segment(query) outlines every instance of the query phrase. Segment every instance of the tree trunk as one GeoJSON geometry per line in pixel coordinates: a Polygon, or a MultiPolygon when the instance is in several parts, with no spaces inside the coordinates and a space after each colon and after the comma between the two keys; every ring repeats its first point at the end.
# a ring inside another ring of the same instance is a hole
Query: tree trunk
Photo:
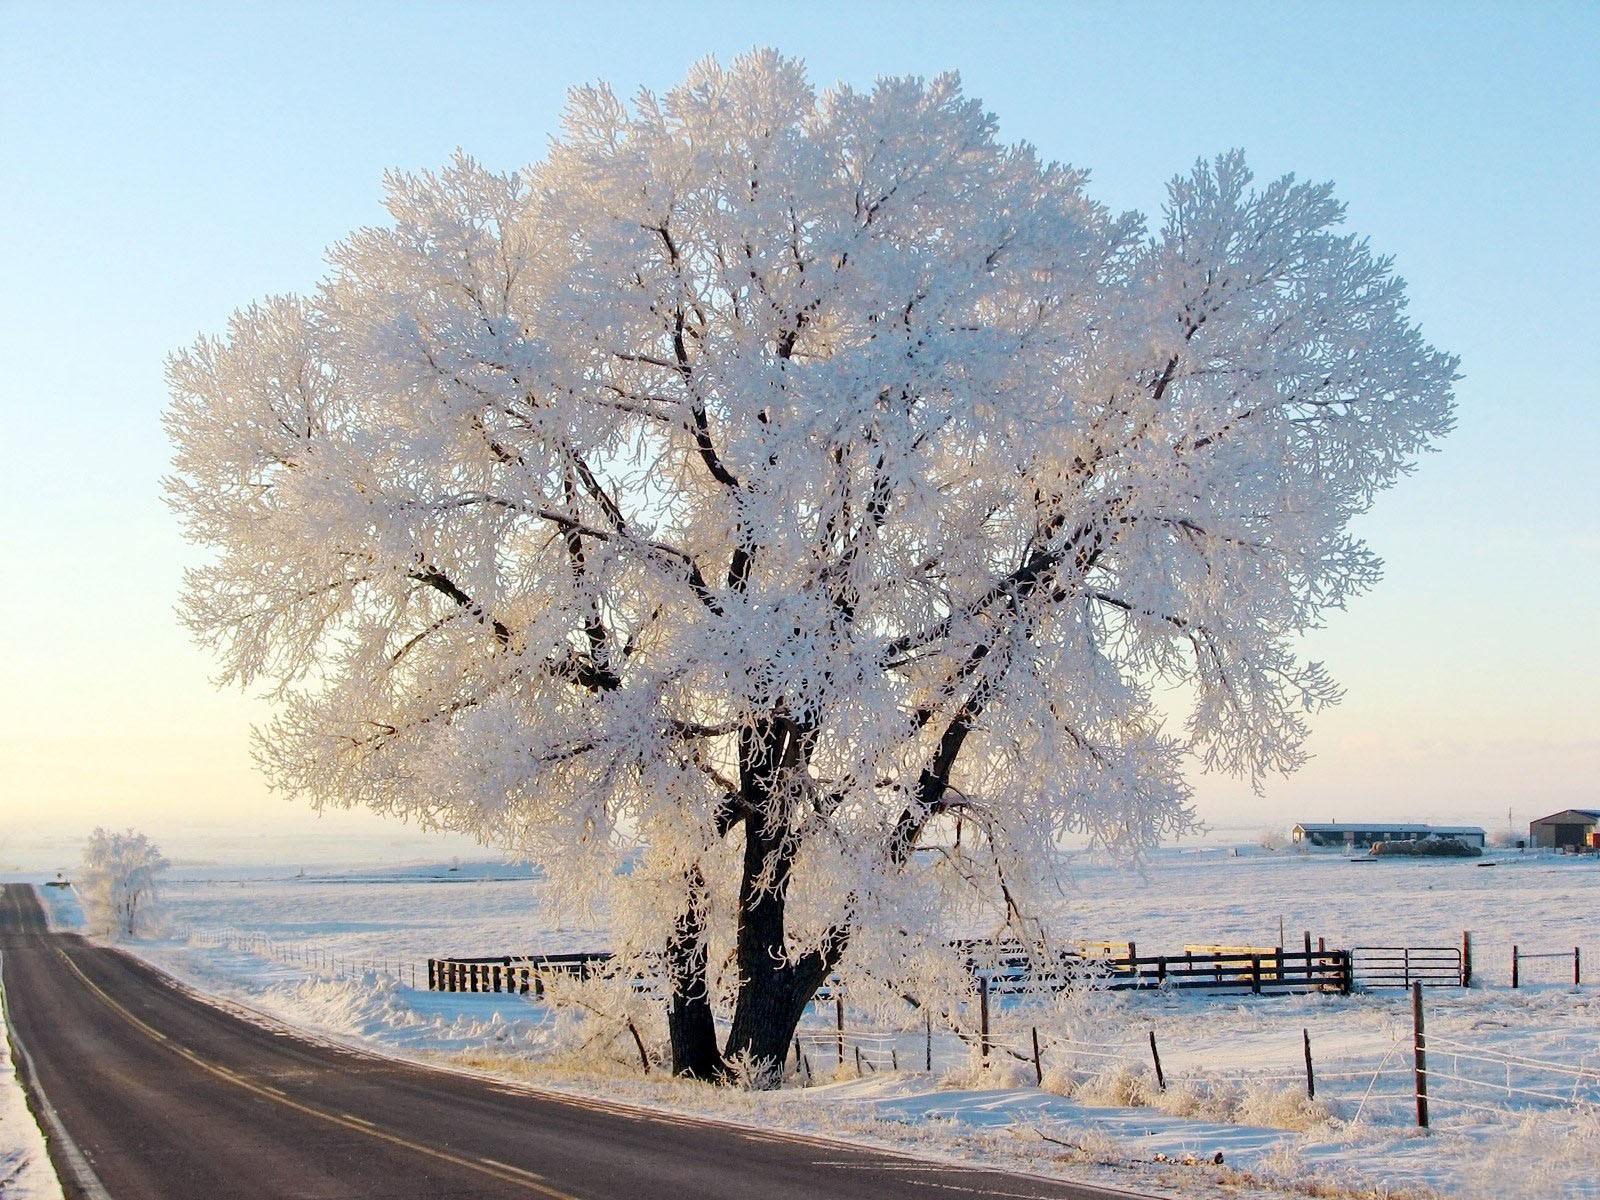
{"type": "Polygon", "coordinates": [[[707,954],[705,931],[706,886],[697,868],[688,876],[685,908],[677,920],[666,950],[666,963],[670,995],[667,1019],[673,1074],[711,1081],[721,1081],[728,1073],[718,1049],[707,980],[707,954]]]}
{"type": "Polygon", "coordinates": [[[785,922],[787,891],[795,846],[782,829],[771,829],[764,818],[753,814],[745,820],[746,838],[740,897],[737,950],[740,984],[725,1054],[728,1059],[743,1058],[751,1086],[776,1086],[782,1079],[782,1066],[805,1008],[843,950],[843,941],[830,945],[828,954],[813,952],[791,961],[785,922]]]}

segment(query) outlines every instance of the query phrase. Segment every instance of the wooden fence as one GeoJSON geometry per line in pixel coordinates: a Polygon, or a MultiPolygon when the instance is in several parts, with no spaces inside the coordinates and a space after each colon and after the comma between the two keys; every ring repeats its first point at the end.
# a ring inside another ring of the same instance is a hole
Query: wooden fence
{"type": "Polygon", "coordinates": [[[466,958],[427,959],[429,990],[453,992],[503,992],[544,995],[544,976],[557,974],[588,978],[613,957],[609,951],[560,954],[466,958]]]}
{"type": "Polygon", "coordinates": [[[1112,990],[1134,990],[1160,988],[1248,991],[1254,994],[1292,992],[1350,992],[1353,985],[1350,952],[1319,947],[1292,951],[1279,947],[1187,947],[1182,954],[1140,956],[1131,942],[1125,954],[1114,952],[1121,947],[1112,944],[1110,953],[1084,953],[1078,949],[1062,951],[1044,962],[1018,944],[967,942],[960,946],[967,951],[967,968],[986,983],[986,990],[998,994],[1069,990],[1081,986],[1095,986],[1112,990]]]}

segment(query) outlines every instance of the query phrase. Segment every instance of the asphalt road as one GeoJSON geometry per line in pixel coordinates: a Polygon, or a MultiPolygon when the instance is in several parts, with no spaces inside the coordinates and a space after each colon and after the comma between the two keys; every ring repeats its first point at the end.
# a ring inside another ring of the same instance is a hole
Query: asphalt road
{"type": "Polygon", "coordinates": [[[888,1200],[956,1200],[961,1196],[1051,1200],[1105,1200],[1127,1194],[927,1161],[814,1139],[733,1127],[620,1105],[566,1099],[303,1040],[285,1028],[242,1019],[178,988],[165,976],[129,956],[47,928],[37,897],[27,885],[6,885],[0,899],[0,964],[13,1039],[45,1108],[45,1129],[69,1196],[100,1200],[198,1200],[535,1197],[581,1200],[884,1198],[888,1200]]]}

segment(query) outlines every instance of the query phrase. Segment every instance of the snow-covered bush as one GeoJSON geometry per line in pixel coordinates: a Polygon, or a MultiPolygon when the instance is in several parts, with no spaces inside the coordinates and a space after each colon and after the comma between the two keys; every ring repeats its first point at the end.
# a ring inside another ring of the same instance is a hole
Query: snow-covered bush
{"type": "Polygon", "coordinates": [[[75,885],[83,907],[86,925],[93,932],[119,938],[133,938],[154,930],[159,879],[170,863],[146,835],[130,829],[116,834],[98,826],[89,838],[75,885]]]}
{"type": "Polygon", "coordinates": [[[1258,834],[1257,842],[1260,847],[1269,851],[1279,851],[1290,845],[1291,840],[1287,832],[1275,826],[1269,826],[1261,829],[1258,834]]]}

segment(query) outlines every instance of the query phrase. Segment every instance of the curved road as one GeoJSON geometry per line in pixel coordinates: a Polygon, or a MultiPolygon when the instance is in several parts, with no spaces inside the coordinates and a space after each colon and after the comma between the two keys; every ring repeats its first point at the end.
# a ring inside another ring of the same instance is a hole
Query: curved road
{"type": "Polygon", "coordinates": [[[0,899],[0,971],[18,1061],[46,1103],[45,1130],[69,1196],[98,1200],[284,1200],[527,1198],[598,1200],[884,1198],[888,1200],[957,1200],[960,1196],[1052,1200],[1103,1200],[1128,1194],[927,1161],[802,1137],[764,1133],[622,1106],[561,1098],[302,1040],[288,1030],[241,1019],[176,987],[170,979],[131,957],[70,934],[48,933],[37,897],[27,885],[6,885],[0,899]]]}

